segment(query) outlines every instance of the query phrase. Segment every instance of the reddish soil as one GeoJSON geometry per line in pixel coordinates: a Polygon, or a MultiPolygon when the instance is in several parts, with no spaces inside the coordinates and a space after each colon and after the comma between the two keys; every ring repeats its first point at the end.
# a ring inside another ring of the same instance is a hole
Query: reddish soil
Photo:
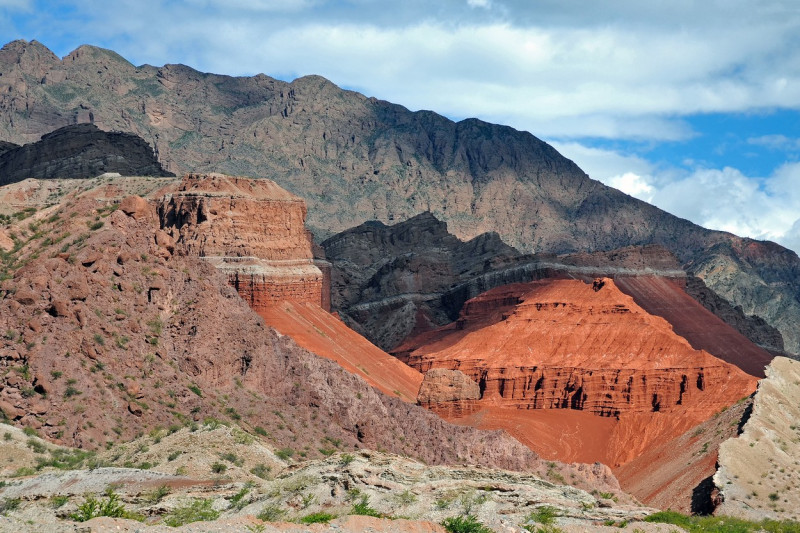
{"type": "Polygon", "coordinates": [[[312,303],[284,301],[258,310],[267,324],[281,333],[290,337],[301,346],[316,354],[334,361],[350,372],[359,375],[371,385],[389,395],[397,396],[407,401],[414,401],[422,381],[422,374],[381,350],[345,325],[341,320],[312,303]]]}
{"type": "Polygon", "coordinates": [[[479,383],[483,398],[427,406],[448,419],[487,428],[503,428],[542,455],[568,461],[601,461],[617,468],[654,446],[674,438],[754,391],[757,379],[704,351],[693,349],[664,319],[649,314],[606,278],[592,285],[573,280],[551,280],[499,287],[467,302],[457,322],[408,342],[399,356],[417,369],[448,368],[460,370],[479,383]]]}
{"type": "Polygon", "coordinates": [[[621,291],[633,297],[637,304],[650,314],[662,317],[670,323],[677,334],[685,338],[695,349],[704,350],[727,362],[737,366],[749,374],[760,378],[764,376],[764,367],[769,364],[773,357],[769,352],[759,347],[705,308],[687,294],[683,289],[683,280],[651,276],[619,277],[614,280],[621,291]]]}

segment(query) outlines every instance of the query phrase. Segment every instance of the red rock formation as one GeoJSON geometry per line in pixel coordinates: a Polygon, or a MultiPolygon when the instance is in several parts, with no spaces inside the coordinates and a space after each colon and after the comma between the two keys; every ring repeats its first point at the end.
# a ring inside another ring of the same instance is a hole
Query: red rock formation
{"type": "Polygon", "coordinates": [[[260,312],[271,304],[284,300],[307,301],[321,305],[330,298],[323,298],[323,274],[315,265],[312,258],[310,237],[304,226],[306,210],[304,201],[281,188],[272,181],[264,179],[255,180],[213,174],[209,175],[189,174],[183,178],[176,191],[166,195],[160,202],[158,208],[162,228],[168,231],[175,240],[180,254],[200,256],[227,274],[229,281],[254,310],[260,312]]]}
{"type": "MultiPolygon", "coordinates": [[[[551,280],[499,287],[468,301],[458,322],[421,336],[405,345],[397,355],[422,373],[432,368],[459,369],[480,384],[481,400],[465,402],[457,415],[449,404],[442,414],[453,420],[456,416],[481,427],[503,427],[544,455],[554,452],[561,460],[602,460],[614,465],[626,462],[652,442],[677,435],[753,391],[756,379],[705,352],[695,350],[661,318],[649,315],[607,278],[590,285],[576,280],[551,280]],[[607,427],[605,442],[584,441],[581,432],[572,436],[574,455],[565,454],[556,446],[546,451],[538,443],[543,426],[534,422],[541,410],[561,409],[558,424],[565,429],[574,425],[571,412],[577,411],[614,419],[612,423],[596,421],[607,427]]],[[[436,412],[437,404],[428,404],[436,412]]]]}
{"type": "Polygon", "coordinates": [[[421,374],[384,352],[356,333],[330,313],[330,263],[312,260],[311,240],[305,226],[305,203],[267,179],[256,180],[218,175],[187,175],[175,192],[164,196],[158,207],[162,227],[169,231],[174,239],[177,252],[184,255],[198,255],[227,275],[228,280],[241,296],[268,324],[310,351],[334,361],[385,393],[411,402],[415,400],[422,378],[421,374]]]}

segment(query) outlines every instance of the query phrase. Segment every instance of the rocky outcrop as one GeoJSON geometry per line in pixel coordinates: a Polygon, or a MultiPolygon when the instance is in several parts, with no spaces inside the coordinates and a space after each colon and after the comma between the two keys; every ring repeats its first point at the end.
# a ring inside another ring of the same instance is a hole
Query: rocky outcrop
{"type": "Polygon", "coordinates": [[[778,520],[800,520],[800,492],[797,487],[797,460],[800,438],[797,422],[800,412],[800,362],[782,357],[776,357],[767,369],[767,378],[761,381],[754,399],[752,412],[741,429],[741,434],[724,442],[720,447],[718,461],[719,467],[712,480],[721,495],[718,499],[717,513],[753,520],[760,520],[766,518],[778,520]]]}
{"type": "Polygon", "coordinates": [[[256,312],[262,312],[271,305],[284,300],[309,301],[322,306],[323,274],[312,260],[310,236],[305,229],[305,202],[266,179],[258,180],[217,175],[190,174],[184,177],[177,189],[160,200],[158,207],[161,228],[169,234],[180,254],[200,256],[226,274],[231,284],[256,312]]]}
{"type": "Polygon", "coordinates": [[[527,133],[473,119],[456,123],[429,111],[411,113],[405,108],[339,88],[319,76],[309,76],[287,83],[264,76],[234,77],[203,74],[183,65],[135,67],[111,51],[83,45],[61,60],[39,42],[14,41],[0,49],[0,140],[21,144],[34,141],[56,128],[78,122],[93,122],[103,129],[135,133],[151,144],[170,172],[213,171],[237,175],[269,176],[287,189],[309,200],[309,225],[320,240],[367,220],[397,221],[428,211],[449,224],[450,231],[465,241],[494,230],[508,244],[524,252],[566,253],[617,249],[629,245],[661,244],[677,256],[683,266],[747,315],[757,314],[782,333],[787,352],[800,353],[800,257],[776,245],[706,230],[594,181],[550,146],[527,133]]]}
{"type": "Polygon", "coordinates": [[[315,458],[334,443],[343,449],[380,448],[425,460],[429,464],[464,463],[547,470],[530,450],[501,432],[481,432],[471,428],[450,425],[428,411],[382,393],[330,360],[315,356],[264,324],[213,266],[198,257],[179,254],[180,245],[163,238],[155,209],[136,218],[107,201],[99,202],[89,193],[71,198],[35,227],[50,237],[35,236],[28,225],[17,228],[24,244],[7,257],[11,277],[0,284],[0,402],[14,425],[35,429],[40,435],[65,444],[95,449],[129,441],[152,430],[209,419],[228,420],[251,429],[261,426],[277,449],[287,447],[315,458]]]}
{"type": "Polygon", "coordinates": [[[429,213],[424,213],[390,227],[378,222],[369,222],[339,234],[321,243],[326,259],[332,263],[332,307],[355,329],[384,349],[392,349],[407,337],[448,323],[455,318],[443,301],[444,293],[459,282],[464,282],[501,268],[520,254],[502,242],[496,234],[485,234],[465,243],[447,231],[447,225],[429,213]]]}
{"type": "MultiPolygon", "coordinates": [[[[753,391],[756,380],[736,367],[692,347],[661,318],[650,315],[617,288],[614,281],[605,277],[588,284],[573,280],[549,280],[497,288],[467,302],[458,322],[420,336],[399,349],[395,354],[422,373],[436,367],[460,370],[479,384],[482,399],[477,402],[464,402],[459,416],[473,415],[488,406],[517,411],[516,418],[540,410],[578,411],[619,420],[621,429],[610,429],[627,442],[627,430],[638,427],[641,449],[671,434],[670,438],[697,424],[753,391]],[[648,425],[661,428],[648,435],[648,425]]],[[[604,459],[613,458],[618,465],[633,458],[630,449],[610,441],[604,459]]],[[[521,424],[509,425],[508,430],[536,449],[536,435],[525,435],[521,424]]],[[[445,403],[442,413],[451,416],[455,412],[445,403]]],[[[430,408],[439,413],[437,404],[429,403],[430,408]]]]}
{"type": "Polygon", "coordinates": [[[116,173],[128,176],[175,176],[170,172],[165,171],[156,158],[151,147],[141,138],[134,134],[103,131],[93,124],[78,124],[60,128],[43,136],[39,141],[21,146],[0,148],[0,186],[30,178],[43,179],[90,178],[106,173],[116,173]]]}
{"type": "Polygon", "coordinates": [[[478,400],[481,396],[480,386],[462,371],[436,368],[426,372],[417,396],[417,402],[424,407],[452,402],[459,404],[473,400],[478,400]]]}

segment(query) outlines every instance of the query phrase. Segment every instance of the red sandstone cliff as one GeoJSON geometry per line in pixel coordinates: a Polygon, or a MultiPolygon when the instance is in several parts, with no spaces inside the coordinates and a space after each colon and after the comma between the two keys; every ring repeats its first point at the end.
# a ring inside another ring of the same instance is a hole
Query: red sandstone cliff
{"type": "Polygon", "coordinates": [[[503,427],[543,455],[565,460],[602,461],[614,465],[625,463],[654,442],[676,436],[753,391],[756,379],[703,351],[694,350],[686,340],[676,335],[665,320],[647,313],[606,278],[591,284],[573,280],[549,280],[496,288],[467,302],[458,322],[412,340],[398,351],[398,357],[423,372],[435,367],[462,370],[479,384],[481,399],[426,405],[449,419],[483,427],[503,427]],[[570,434],[568,447],[562,440],[564,434],[570,434]],[[546,410],[559,410],[557,415],[547,414],[546,410]]]}
{"type": "Polygon", "coordinates": [[[330,313],[330,267],[322,262],[313,262],[310,236],[305,227],[305,202],[266,179],[252,179],[214,174],[209,175],[191,174],[185,176],[177,188],[167,188],[158,206],[161,227],[174,239],[177,252],[182,255],[199,256],[223,272],[242,298],[270,325],[308,350],[334,361],[387,394],[413,402],[423,378],[420,373],[390,356],[350,329],[330,313]]]}

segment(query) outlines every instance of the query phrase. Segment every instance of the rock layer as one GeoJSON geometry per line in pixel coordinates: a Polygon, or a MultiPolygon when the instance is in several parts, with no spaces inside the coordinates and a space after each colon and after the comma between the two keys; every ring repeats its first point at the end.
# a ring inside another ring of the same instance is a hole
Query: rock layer
{"type": "Polygon", "coordinates": [[[720,493],[716,513],[754,520],[766,518],[781,520],[800,520],[800,488],[797,484],[797,458],[800,451],[800,430],[797,425],[800,409],[800,362],[783,357],[776,357],[767,369],[766,378],[761,381],[754,399],[752,412],[746,420],[741,434],[722,443],[719,450],[718,469],[714,476],[713,481],[720,493]]]}
{"type": "Polygon", "coordinates": [[[160,200],[158,207],[161,227],[170,234],[179,253],[202,257],[227,275],[230,282],[255,311],[261,312],[272,304],[285,300],[308,301],[322,306],[323,272],[313,263],[310,237],[305,228],[306,207],[303,200],[290,194],[269,180],[256,180],[218,175],[190,174],[184,177],[177,189],[160,200]]]}
{"type": "MultiPolygon", "coordinates": [[[[450,418],[460,418],[493,408],[517,411],[512,419],[542,409],[574,410],[619,420],[601,457],[618,465],[634,457],[633,449],[644,449],[654,439],[675,436],[753,391],[756,379],[703,351],[694,350],[682,337],[676,336],[667,322],[644,311],[608,278],[589,284],[573,280],[550,280],[497,288],[467,302],[458,322],[415,338],[397,352],[398,357],[423,373],[435,367],[461,370],[480,385],[481,399],[465,401],[455,411],[451,403],[445,403],[442,411],[433,402],[426,405],[450,418]],[[626,444],[631,431],[638,431],[641,439],[635,446],[626,444]]],[[[535,435],[527,434],[522,422],[512,424],[507,429],[537,450],[535,435]]]]}

